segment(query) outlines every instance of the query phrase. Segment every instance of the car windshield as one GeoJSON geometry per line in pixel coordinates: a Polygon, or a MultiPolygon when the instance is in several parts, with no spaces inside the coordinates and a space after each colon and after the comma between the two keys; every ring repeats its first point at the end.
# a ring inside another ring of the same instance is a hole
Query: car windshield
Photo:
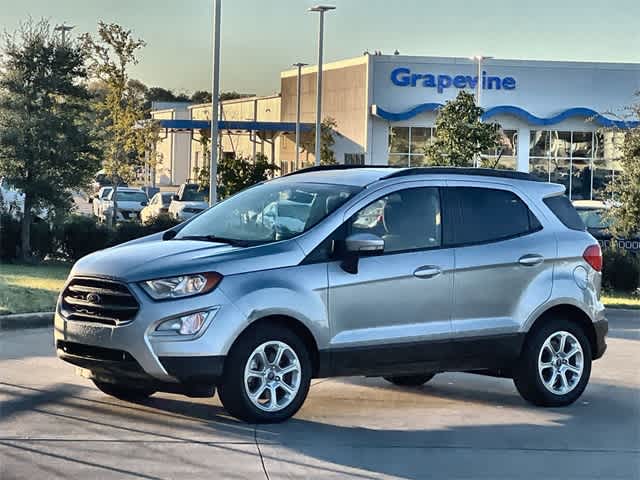
{"type": "Polygon", "coordinates": [[[198,190],[198,187],[189,187],[184,190],[181,201],[208,202],[208,189],[198,190]]]}
{"type": "Polygon", "coordinates": [[[611,221],[604,218],[604,210],[600,209],[582,209],[578,208],[577,212],[588,229],[608,229],[611,225],[611,221]]]}
{"type": "Polygon", "coordinates": [[[141,191],[137,192],[135,191],[117,191],[117,200],[120,202],[147,202],[147,197],[145,193],[141,191]]]}
{"type": "Polygon", "coordinates": [[[175,239],[199,239],[216,241],[226,241],[230,243],[259,244],[292,238],[310,229],[343,204],[361,189],[357,187],[331,184],[282,182],[269,182],[248,189],[218,204],[204,213],[188,224],[176,235],[175,239]]]}

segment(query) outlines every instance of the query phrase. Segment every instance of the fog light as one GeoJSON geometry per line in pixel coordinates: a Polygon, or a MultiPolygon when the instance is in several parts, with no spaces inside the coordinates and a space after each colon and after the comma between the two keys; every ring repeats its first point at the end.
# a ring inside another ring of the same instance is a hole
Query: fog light
{"type": "Polygon", "coordinates": [[[193,335],[199,332],[205,323],[208,317],[212,312],[208,311],[206,312],[198,312],[184,316],[165,321],[161,323],[156,327],[156,331],[161,332],[174,332],[183,335],[193,335]]]}

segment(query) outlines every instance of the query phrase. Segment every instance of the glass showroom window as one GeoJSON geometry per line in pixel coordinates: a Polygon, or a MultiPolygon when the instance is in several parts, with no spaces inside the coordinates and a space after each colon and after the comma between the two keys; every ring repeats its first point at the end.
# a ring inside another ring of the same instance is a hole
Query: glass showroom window
{"type": "Polygon", "coordinates": [[[619,158],[619,148],[614,145],[618,132],[594,132],[540,130],[531,132],[530,141],[530,172],[535,176],[543,180],[565,185],[568,195],[572,200],[587,199],[602,199],[602,191],[604,187],[614,174],[616,167],[615,158],[619,158]]]}
{"type": "Polygon", "coordinates": [[[389,127],[389,152],[388,163],[392,166],[405,167],[409,166],[416,167],[425,165],[425,160],[424,149],[434,136],[434,128],[426,127],[389,127]]]}
{"type": "Polygon", "coordinates": [[[491,168],[510,170],[516,170],[517,162],[517,130],[503,130],[501,133],[501,143],[499,147],[482,153],[483,166],[491,168]]]}

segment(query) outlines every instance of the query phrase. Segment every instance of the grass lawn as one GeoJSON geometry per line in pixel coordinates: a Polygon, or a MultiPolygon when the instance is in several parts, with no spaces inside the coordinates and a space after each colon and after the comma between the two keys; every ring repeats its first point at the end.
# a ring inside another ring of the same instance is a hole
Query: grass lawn
{"type": "Polygon", "coordinates": [[[602,292],[602,301],[607,307],[612,308],[621,308],[640,309],[640,295],[634,295],[626,293],[610,292],[602,292]]]}
{"type": "Polygon", "coordinates": [[[48,263],[37,265],[7,264],[2,263],[0,267],[0,314],[40,312],[47,311],[53,311],[59,293],[72,265],[61,263],[48,263]]]}

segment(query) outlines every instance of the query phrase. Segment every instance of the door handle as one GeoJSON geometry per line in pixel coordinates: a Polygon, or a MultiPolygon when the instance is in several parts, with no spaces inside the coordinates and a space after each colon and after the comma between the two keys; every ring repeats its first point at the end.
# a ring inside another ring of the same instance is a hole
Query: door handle
{"type": "Polygon", "coordinates": [[[524,266],[535,266],[540,264],[544,261],[544,257],[540,255],[536,254],[528,254],[519,258],[518,263],[524,266]]]}
{"type": "Polygon", "coordinates": [[[419,278],[423,278],[427,279],[436,277],[442,273],[441,269],[436,266],[424,266],[416,269],[413,273],[415,277],[419,278]]]}

